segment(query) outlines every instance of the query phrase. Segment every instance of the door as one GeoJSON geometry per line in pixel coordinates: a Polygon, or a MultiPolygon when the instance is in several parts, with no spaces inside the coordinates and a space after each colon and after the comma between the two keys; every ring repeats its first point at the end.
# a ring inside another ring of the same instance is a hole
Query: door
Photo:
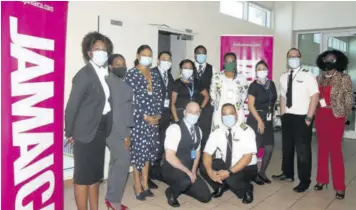
{"type": "MultiPolygon", "coordinates": [[[[323,40],[323,51],[333,49],[339,50],[343,52],[348,56],[349,60],[349,64],[346,73],[350,75],[352,80],[354,96],[356,92],[356,30],[354,31],[345,32],[339,33],[324,33],[323,40]]],[[[347,125],[345,130],[344,137],[347,138],[356,139],[356,115],[355,108],[354,106],[352,113],[348,116],[347,120],[349,121],[349,125],[347,125]]]]}

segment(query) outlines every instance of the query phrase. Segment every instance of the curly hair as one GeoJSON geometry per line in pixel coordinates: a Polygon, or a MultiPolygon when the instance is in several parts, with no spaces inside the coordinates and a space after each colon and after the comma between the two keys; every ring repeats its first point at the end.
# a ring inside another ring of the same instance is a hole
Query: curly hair
{"type": "Polygon", "coordinates": [[[342,52],[338,50],[328,50],[319,55],[316,60],[316,64],[320,70],[325,70],[325,66],[324,59],[325,57],[331,54],[335,56],[336,58],[336,70],[340,72],[342,72],[347,69],[347,68],[349,61],[348,57],[342,52]]]}
{"type": "Polygon", "coordinates": [[[98,32],[94,31],[95,32],[91,32],[85,35],[82,41],[82,53],[85,60],[88,61],[90,60],[88,53],[96,42],[99,41],[100,41],[104,42],[107,48],[107,52],[109,57],[113,52],[113,44],[111,40],[106,36],[98,32]]]}

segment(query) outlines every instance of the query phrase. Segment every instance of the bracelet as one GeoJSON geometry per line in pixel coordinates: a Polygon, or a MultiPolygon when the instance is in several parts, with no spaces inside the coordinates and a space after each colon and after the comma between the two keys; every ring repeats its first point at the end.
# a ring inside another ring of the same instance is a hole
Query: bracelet
{"type": "Polygon", "coordinates": [[[312,117],[306,116],[305,119],[306,121],[310,122],[314,119],[312,117]]]}

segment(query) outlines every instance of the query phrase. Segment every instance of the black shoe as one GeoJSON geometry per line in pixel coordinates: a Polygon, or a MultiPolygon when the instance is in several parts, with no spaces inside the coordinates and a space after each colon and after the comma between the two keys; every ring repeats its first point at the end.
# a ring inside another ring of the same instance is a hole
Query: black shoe
{"type": "Polygon", "coordinates": [[[180,205],[178,201],[174,196],[173,194],[169,189],[168,187],[165,192],[165,193],[167,200],[168,204],[173,207],[180,207],[180,205]]]}
{"type": "Polygon", "coordinates": [[[314,190],[319,191],[323,190],[324,186],[327,188],[329,186],[326,184],[322,184],[318,183],[314,186],[314,190]]]}
{"type": "Polygon", "coordinates": [[[134,187],[134,191],[136,199],[141,201],[145,201],[146,200],[146,196],[145,196],[144,192],[138,193],[137,194],[135,188],[134,187]]]}
{"type": "Polygon", "coordinates": [[[283,173],[279,175],[273,175],[272,178],[276,180],[285,181],[293,182],[294,180],[294,178],[293,177],[289,177],[287,176],[283,173]]]}
{"type": "Polygon", "coordinates": [[[228,187],[224,185],[222,186],[213,192],[212,195],[213,198],[217,198],[221,197],[224,193],[224,192],[228,190],[228,187]]]}
{"type": "Polygon", "coordinates": [[[245,204],[249,204],[253,202],[253,193],[251,192],[246,192],[243,198],[242,202],[245,204]]]}
{"type": "Polygon", "coordinates": [[[252,180],[258,185],[264,185],[264,181],[261,179],[259,175],[256,175],[254,179],[252,180]]]}
{"type": "Polygon", "coordinates": [[[146,198],[147,197],[154,197],[154,196],[153,192],[149,189],[145,190],[143,192],[146,198]]]}
{"type": "Polygon", "coordinates": [[[271,180],[266,177],[264,177],[259,174],[258,175],[259,179],[261,179],[264,183],[269,184],[271,184],[271,180]]]}
{"type": "Polygon", "coordinates": [[[337,192],[335,198],[339,200],[343,200],[345,197],[345,192],[337,192]]]}
{"type": "Polygon", "coordinates": [[[158,187],[150,178],[148,181],[148,187],[151,189],[158,189],[158,187]]]}
{"type": "Polygon", "coordinates": [[[298,193],[300,193],[304,192],[309,189],[310,184],[300,183],[295,187],[294,186],[293,190],[298,193]]]}

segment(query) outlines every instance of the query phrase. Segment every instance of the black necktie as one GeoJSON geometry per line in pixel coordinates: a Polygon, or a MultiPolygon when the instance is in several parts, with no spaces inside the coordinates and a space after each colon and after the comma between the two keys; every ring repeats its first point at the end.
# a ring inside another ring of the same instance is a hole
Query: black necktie
{"type": "Polygon", "coordinates": [[[227,130],[229,131],[227,138],[228,142],[227,140],[227,149],[225,162],[228,169],[232,168],[231,167],[232,155],[232,137],[231,128],[227,130]]]}
{"type": "Polygon", "coordinates": [[[292,91],[293,75],[293,70],[291,70],[289,75],[288,82],[287,92],[286,94],[287,100],[286,105],[288,108],[292,107],[292,91]]]}

